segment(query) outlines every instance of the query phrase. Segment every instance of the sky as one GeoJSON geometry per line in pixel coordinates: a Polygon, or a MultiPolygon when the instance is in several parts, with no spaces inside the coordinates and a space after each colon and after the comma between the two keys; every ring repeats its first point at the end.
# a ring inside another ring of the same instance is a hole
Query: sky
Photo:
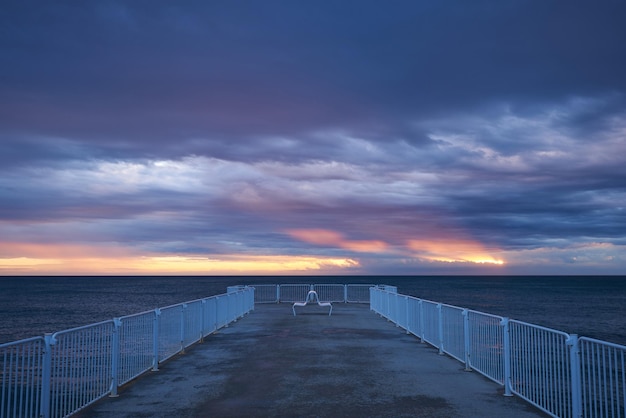
{"type": "Polygon", "coordinates": [[[197,275],[440,275],[533,275],[626,274],[626,24],[626,1],[473,0],[309,1],[25,1],[5,0],[0,7],[0,275],[197,275]]]}

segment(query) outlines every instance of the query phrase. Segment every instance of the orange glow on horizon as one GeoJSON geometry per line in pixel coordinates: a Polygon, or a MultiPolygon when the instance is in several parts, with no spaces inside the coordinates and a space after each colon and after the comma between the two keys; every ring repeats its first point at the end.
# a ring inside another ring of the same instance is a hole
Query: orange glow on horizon
{"type": "Polygon", "coordinates": [[[419,257],[430,261],[449,262],[467,262],[479,264],[488,264],[503,265],[504,261],[493,257],[485,247],[481,243],[468,240],[451,239],[449,240],[409,240],[407,244],[410,249],[417,252],[419,257]]]}
{"type": "MultiPolygon", "coordinates": [[[[467,239],[414,239],[407,242],[408,249],[413,252],[417,252],[416,256],[425,260],[443,262],[465,262],[479,264],[503,265],[504,261],[494,257],[481,243],[467,239]]],[[[286,231],[290,236],[304,242],[317,245],[340,248],[357,252],[379,253],[391,251],[389,244],[379,240],[348,240],[340,233],[332,230],[322,229],[295,229],[286,231]]]]}
{"type": "Polygon", "coordinates": [[[288,235],[301,241],[316,245],[336,247],[356,252],[374,253],[387,251],[388,247],[387,243],[379,240],[346,240],[342,234],[335,231],[323,229],[293,229],[287,231],[288,235]]]}

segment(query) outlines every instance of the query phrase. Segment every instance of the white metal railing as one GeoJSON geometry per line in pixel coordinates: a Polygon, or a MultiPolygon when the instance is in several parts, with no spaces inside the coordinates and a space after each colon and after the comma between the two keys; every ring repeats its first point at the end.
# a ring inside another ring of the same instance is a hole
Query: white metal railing
{"type": "Polygon", "coordinates": [[[262,284],[258,285],[252,285],[255,289],[255,303],[276,303],[280,302],[280,286],[276,284],[262,284]]]}
{"type": "Polygon", "coordinates": [[[345,302],[350,303],[369,303],[369,288],[373,286],[369,284],[348,284],[345,288],[345,302]]]}
{"type": "Polygon", "coordinates": [[[370,292],[370,308],[377,313],[438,349],[440,354],[447,354],[465,364],[466,370],[474,370],[505,387],[505,395],[517,395],[553,417],[592,418],[626,418],[626,346],[596,340],[506,318],[398,294],[379,287],[371,287],[370,292]]]}
{"type": "Polygon", "coordinates": [[[49,365],[43,366],[50,359],[46,354],[46,345],[43,337],[36,337],[2,345],[0,349],[1,372],[0,417],[38,417],[41,409],[42,395],[42,383],[45,378],[44,370],[49,371],[49,365]]]}
{"type": "Polygon", "coordinates": [[[623,346],[589,338],[581,337],[578,341],[579,345],[580,363],[581,402],[583,406],[582,410],[584,418],[617,417],[625,417],[624,411],[626,402],[626,351],[623,346]]]}
{"type": "Polygon", "coordinates": [[[502,317],[497,316],[475,311],[467,310],[468,334],[471,336],[465,357],[466,357],[466,369],[473,369],[499,384],[504,385],[504,334],[502,328],[502,317]]]}
{"type": "Polygon", "coordinates": [[[156,366],[154,352],[155,354],[154,346],[158,347],[158,343],[155,344],[155,329],[156,320],[154,311],[150,311],[121,318],[119,332],[120,356],[118,379],[118,383],[121,385],[135,378],[145,371],[150,369],[156,366]]]}
{"type": "Polygon", "coordinates": [[[292,303],[294,302],[306,300],[306,296],[308,291],[312,290],[311,285],[307,284],[285,284],[279,286],[280,296],[279,302],[283,302],[292,303]]]}
{"type": "Polygon", "coordinates": [[[117,388],[149,370],[157,370],[160,363],[178,353],[216,330],[233,322],[254,309],[254,288],[245,287],[222,295],[183,303],[55,333],[0,345],[0,418],[27,417],[67,417],[105,396],[117,396],[117,388]]]}
{"type": "Polygon", "coordinates": [[[442,345],[440,340],[439,329],[440,320],[438,304],[434,302],[423,300],[421,305],[423,320],[423,333],[422,337],[423,341],[427,342],[436,347],[440,348],[440,352],[442,353],[442,345]]]}
{"type": "MultiPolygon", "coordinates": [[[[346,298],[345,292],[346,286],[341,284],[314,284],[311,289],[317,292],[318,297],[321,302],[344,302],[346,298]]],[[[301,301],[305,299],[301,299],[301,301]]]]}
{"type": "Polygon", "coordinates": [[[504,334],[508,334],[508,349],[504,352],[506,369],[505,384],[510,385],[510,392],[514,393],[552,415],[560,417],[580,416],[580,412],[573,408],[573,384],[571,372],[571,343],[570,336],[566,333],[522,322],[503,319],[504,334]]]}
{"type": "MultiPolygon", "coordinates": [[[[308,291],[315,290],[321,302],[369,303],[369,288],[376,285],[370,284],[268,284],[250,285],[255,288],[255,303],[291,303],[305,301],[308,291]]],[[[387,288],[395,289],[395,287],[387,286],[387,288]]],[[[232,286],[235,288],[240,286],[232,286]]]]}
{"type": "Polygon", "coordinates": [[[114,340],[119,334],[114,320],[99,323],[54,333],[51,340],[51,351],[50,411],[50,416],[64,417],[92,403],[109,393],[116,373],[113,369],[113,353],[114,340]]]}

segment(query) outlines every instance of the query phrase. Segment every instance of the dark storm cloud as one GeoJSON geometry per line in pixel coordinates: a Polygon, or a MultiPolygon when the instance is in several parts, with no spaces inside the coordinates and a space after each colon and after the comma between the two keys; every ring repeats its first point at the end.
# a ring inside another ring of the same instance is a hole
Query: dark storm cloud
{"type": "Polygon", "coordinates": [[[18,1],[7,5],[2,20],[2,127],[16,132],[51,135],[93,143],[94,148],[124,149],[137,156],[155,154],[154,143],[166,157],[182,156],[189,151],[210,156],[227,147],[250,145],[260,136],[305,135],[312,131],[339,128],[377,140],[409,135],[393,127],[434,114],[495,101],[531,103],[537,100],[555,101],[572,95],[624,92],[626,57],[619,53],[624,31],[620,22],[626,11],[623,1],[598,4],[579,2],[564,4],[537,2],[443,2],[438,4],[399,1],[386,4],[375,2],[306,3],[302,2],[155,3],[43,3],[34,8],[18,1]]]}

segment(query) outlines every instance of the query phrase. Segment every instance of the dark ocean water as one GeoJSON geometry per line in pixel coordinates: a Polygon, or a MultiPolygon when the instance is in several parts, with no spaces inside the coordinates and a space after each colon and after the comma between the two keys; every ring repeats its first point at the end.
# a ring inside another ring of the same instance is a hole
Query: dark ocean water
{"type": "Polygon", "coordinates": [[[243,284],[297,283],[363,283],[396,285],[400,293],[519,320],[563,331],[626,345],[626,276],[486,276],[343,276],[301,277],[157,277],[0,277],[0,343],[36,336],[169,305],[224,293],[228,285],[243,284]]]}

